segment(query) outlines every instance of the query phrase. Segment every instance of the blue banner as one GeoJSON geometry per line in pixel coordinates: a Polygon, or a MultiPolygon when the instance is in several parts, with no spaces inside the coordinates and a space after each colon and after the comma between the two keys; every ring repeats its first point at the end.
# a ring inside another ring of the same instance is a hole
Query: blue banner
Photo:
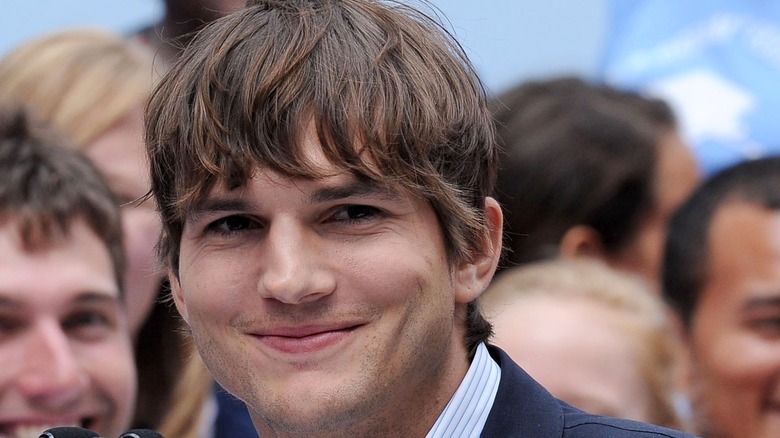
{"type": "Polygon", "coordinates": [[[780,0],[681,0],[612,0],[610,28],[601,73],[606,82],[619,87],[644,91],[666,99],[676,111],[684,135],[692,146],[706,175],[738,161],[773,154],[780,154],[780,0]]]}

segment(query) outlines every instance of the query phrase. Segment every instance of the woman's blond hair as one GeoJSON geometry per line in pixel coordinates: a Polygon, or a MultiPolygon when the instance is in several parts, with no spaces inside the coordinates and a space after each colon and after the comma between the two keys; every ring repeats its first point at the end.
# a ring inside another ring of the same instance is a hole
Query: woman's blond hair
{"type": "Polygon", "coordinates": [[[645,283],[629,274],[612,269],[601,261],[584,258],[559,258],[533,263],[510,269],[499,275],[480,300],[488,319],[508,304],[529,298],[542,296],[570,300],[578,299],[587,301],[624,316],[621,320],[624,324],[622,333],[633,339],[638,352],[639,371],[649,389],[650,423],[678,429],[682,427],[681,419],[675,407],[675,397],[679,392],[678,388],[682,362],[680,339],[676,336],[669,311],[661,299],[652,293],[645,283]]]}
{"type": "Polygon", "coordinates": [[[143,106],[150,93],[156,78],[152,55],[147,49],[111,31],[97,28],[73,28],[59,31],[33,39],[19,46],[0,60],[0,95],[25,106],[38,117],[51,123],[55,128],[69,136],[72,143],[81,149],[133,110],[143,106]]]}

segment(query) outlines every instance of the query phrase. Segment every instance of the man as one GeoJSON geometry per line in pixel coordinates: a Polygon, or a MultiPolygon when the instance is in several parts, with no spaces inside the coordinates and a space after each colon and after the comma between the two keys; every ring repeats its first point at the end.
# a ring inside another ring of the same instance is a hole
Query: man
{"type": "Polygon", "coordinates": [[[491,196],[497,157],[492,126],[481,85],[461,49],[433,21],[405,5],[361,0],[333,1],[251,1],[248,8],[216,21],[199,34],[154,93],[146,114],[153,192],[163,216],[162,258],[168,263],[173,299],[190,328],[198,350],[217,382],[246,403],[260,437],[380,436],[385,437],[462,436],[573,436],[678,435],[647,425],[587,416],[554,399],[498,350],[486,348],[491,326],[480,315],[476,300],[491,280],[501,249],[502,214],[491,196]]]}
{"type": "Polygon", "coordinates": [[[665,295],[679,311],[683,321],[693,363],[694,413],[703,436],[732,438],[743,437],[766,438],[780,436],[780,158],[766,158],[740,164],[719,173],[697,190],[675,215],[670,224],[664,276],[665,295]]]}
{"type": "Polygon", "coordinates": [[[0,266],[0,423],[0,437],[36,437],[47,427],[67,425],[92,429],[107,437],[116,436],[128,427],[135,399],[136,385],[129,331],[120,288],[124,263],[119,209],[97,171],[79,154],[62,146],[57,137],[32,122],[21,112],[3,106],[0,110],[0,266]]]}

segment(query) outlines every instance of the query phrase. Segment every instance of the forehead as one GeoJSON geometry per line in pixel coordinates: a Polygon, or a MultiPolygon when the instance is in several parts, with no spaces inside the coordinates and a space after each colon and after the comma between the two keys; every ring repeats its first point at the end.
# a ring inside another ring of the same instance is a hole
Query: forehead
{"type": "Polygon", "coordinates": [[[27,250],[22,243],[18,224],[11,219],[0,226],[0,296],[7,299],[34,302],[46,302],[51,303],[67,301],[85,293],[95,293],[118,299],[119,291],[109,251],[93,231],[81,219],[72,223],[68,235],[60,237],[49,245],[27,250]]]}
{"type": "Polygon", "coordinates": [[[715,212],[710,229],[709,238],[713,274],[722,269],[731,270],[736,268],[749,270],[758,261],[772,262],[780,258],[780,210],[776,211],[767,209],[761,206],[738,201],[725,204],[715,212]]]}
{"type": "Polygon", "coordinates": [[[729,202],[718,209],[713,218],[709,232],[709,247],[707,265],[708,276],[706,281],[702,299],[718,300],[724,303],[734,303],[767,294],[780,297],[780,211],[775,211],[743,202],[729,202]]]}
{"type": "Polygon", "coordinates": [[[307,128],[297,137],[296,146],[300,151],[300,165],[296,165],[296,169],[293,173],[286,169],[278,169],[263,163],[254,163],[248,179],[240,182],[221,179],[194,201],[195,206],[189,205],[191,211],[202,200],[232,192],[246,192],[249,188],[266,187],[289,187],[294,186],[300,188],[305,185],[349,185],[356,186],[359,181],[366,188],[371,187],[375,191],[379,191],[380,186],[384,186],[384,191],[390,192],[390,184],[368,157],[364,157],[353,169],[343,163],[334,163],[333,159],[328,157],[320,140],[313,122],[310,122],[307,128]]]}

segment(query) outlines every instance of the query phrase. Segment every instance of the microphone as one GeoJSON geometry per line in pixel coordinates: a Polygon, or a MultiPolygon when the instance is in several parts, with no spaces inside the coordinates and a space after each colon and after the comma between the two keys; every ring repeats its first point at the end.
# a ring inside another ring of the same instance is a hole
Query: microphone
{"type": "Polygon", "coordinates": [[[122,434],[119,438],[165,438],[163,435],[153,430],[147,429],[132,429],[122,434]]]}
{"type": "Polygon", "coordinates": [[[45,430],[38,438],[100,438],[100,435],[91,430],[77,427],[56,427],[45,430]]]}

